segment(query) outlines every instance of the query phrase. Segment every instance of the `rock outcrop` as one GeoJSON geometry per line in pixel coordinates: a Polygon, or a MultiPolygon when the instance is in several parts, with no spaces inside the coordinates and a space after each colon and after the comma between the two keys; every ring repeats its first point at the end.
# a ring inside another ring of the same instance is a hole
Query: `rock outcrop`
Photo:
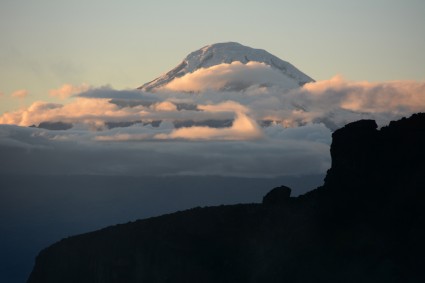
{"type": "Polygon", "coordinates": [[[323,186],[297,198],[290,198],[290,188],[277,188],[265,196],[262,204],[252,204],[199,208],[106,228],[98,231],[64,239],[42,251],[37,258],[29,283],[70,282],[425,282],[423,269],[425,244],[425,114],[416,114],[409,118],[394,122],[378,131],[375,121],[368,120],[352,123],[334,133],[331,149],[332,163],[323,186]]]}
{"type": "Polygon", "coordinates": [[[280,186],[271,190],[270,192],[266,194],[263,198],[262,204],[265,205],[283,205],[287,203],[290,199],[291,189],[288,187],[284,186],[280,186]]]}

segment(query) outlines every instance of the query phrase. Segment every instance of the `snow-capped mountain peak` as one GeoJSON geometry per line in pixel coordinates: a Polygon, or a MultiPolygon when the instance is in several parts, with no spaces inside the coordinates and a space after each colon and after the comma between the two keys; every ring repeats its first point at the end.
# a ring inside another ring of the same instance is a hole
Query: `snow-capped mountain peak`
{"type": "Polygon", "coordinates": [[[288,79],[292,80],[297,85],[302,85],[309,82],[313,82],[314,80],[300,71],[290,63],[284,61],[262,49],[256,49],[239,44],[235,42],[227,42],[225,43],[218,43],[206,46],[189,54],[179,65],[164,75],[159,77],[152,81],[142,85],[139,89],[146,91],[153,91],[166,85],[175,79],[192,73],[200,69],[204,69],[223,64],[230,64],[234,62],[239,62],[245,65],[252,62],[262,63],[278,71],[288,79]]]}

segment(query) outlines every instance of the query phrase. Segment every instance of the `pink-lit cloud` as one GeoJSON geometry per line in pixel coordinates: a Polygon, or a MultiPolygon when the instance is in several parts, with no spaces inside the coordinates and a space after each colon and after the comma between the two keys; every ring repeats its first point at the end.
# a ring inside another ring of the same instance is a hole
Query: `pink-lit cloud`
{"type": "MultiPolygon", "coordinates": [[[[185,121],[226,120],[244,117],[256,123],[266,120],[288,127],[296,127],[310,123],[323,123],[333,130],[347,123],[363,118],[376,119],[379,125],[387,124],[391,120],[410,115],[415,112],[425,111],[425,82],[407,81],[377,82],[353,82],[344,80],[340,75],[330,79],[307,84],[302,87],[288,90],[275,85],[270,87],[253,86],[243,91],[220,91],[208,90],[197,93],[163,92],[148,94],[132,90],[116,91],[109,87],[92,88],[64,104],[55,104],[38,101],[24,109],[0,114],[0,123],[24,126],[36,125],[48,121],[90,125],[90,128],[103,129],[106,122],[146,121],[159,120],[164,122],[185,121]]],[[[157,133],[160,137],[172,139],[235,139],[241,139],[257,137],[249,127],[220,129],[198,125],[190,129],[168,129],[168,131],[157,133]],[[243,135],[244,130],[247,134],[243,135]]],[[[147,129],[142,127],[137,130],[142,132],[133,134],[144,134],[147,129]]]]}
{"type": "Polygon", "coordinates": [[[371,82],[353,82],[344,80],[341,76],[336,76],[329,80],[306,84],[303,89],[308,92],[312,97],[317,96],[317,99],[332,99],[333,102],[337,102],[341,108],[353,111],[370,112],[401,111],[406,110],[416,112],[425,110],[425,82],[407,81],[371,82]]]}
{"type": "Polygon", "coordinates": [[[92,99],[78,98],[67,104],[60,104],[48,103],[41,101],[34,102],[28,108],[12,112],[4,113],[0,118],[0,124],[13,124],[23,126],[37,125],[43,122],[51,121],[54,122],[81,123],[93,125],[101,127],[106,121],[119,121],[136,120],[140,119],[143,114],[143,106],[123,109],[105,99],[92,99]]]}
{"type": "Polygon", "coordinates": [[[11,96],[11,97],[15,98],[22,99],[26,98],[28,95],[29,94],[27,90],[23,89],[19,90],[17,90],[12,93],[11,96]]]}
{"type": "Polygon", "coordinates": [[[157,111],[177,111],[177,106],[173,103],[169,101],[165,101],[163,102],[157,103],[152,106],[153,109],[157,111]]]}
{"type": "Polygon", "coordinates": [[[249,112],[249,108],[241,104],[234,101],[228,100],[230,101],[226,101],[216,104],[204,104],[198,105],[198,109],[209,112],[230,112],[245,113],[249,112]]]}
{"type": "Polygon", "coordinates": [[[177,139],[200,140],[253,140],[261,138],[263,135],[262,131],[255,121],[251,118],[241,112],[237,112],[236,117],[234,121],[232,126],[228,128],[216,128],[195,126],[193,127],[186,127],[173,130],[170,134],[160,134],[155,136],[155,138],[160,139],[177,139]]]}
{"type": "Polygon", "coordinates": [[[73,95],[81,93],[87,91],[91,88],[89,85],[85,84],[79,85],[65,84],[60,87],[61,88],[55,89],[53,89],[49,91],[49,95],[53,97],[58,97],[56,98],[64,99],[68,98],[73,95]]]}

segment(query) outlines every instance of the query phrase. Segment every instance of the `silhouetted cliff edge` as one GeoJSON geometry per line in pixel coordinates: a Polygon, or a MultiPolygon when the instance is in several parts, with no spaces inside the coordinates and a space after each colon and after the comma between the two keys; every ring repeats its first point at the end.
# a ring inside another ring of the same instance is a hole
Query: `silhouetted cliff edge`
{"type": "Polygon", "coordinates": [[[331,148],[332,166],[327,175],[323,186],[297,198],[290,198],[290,189],[286,187],[276,188],[264,197],[262,204],[252,204],[199,208],[106,228],[98,231],[64,239],[42,251],[38,256],[28,283],[80,282],[425,282],[425,156],[425,114],[417,114],[392,123],[379,130],[373,120],[363,120],[349,124],[334,133],[331,148]]]}

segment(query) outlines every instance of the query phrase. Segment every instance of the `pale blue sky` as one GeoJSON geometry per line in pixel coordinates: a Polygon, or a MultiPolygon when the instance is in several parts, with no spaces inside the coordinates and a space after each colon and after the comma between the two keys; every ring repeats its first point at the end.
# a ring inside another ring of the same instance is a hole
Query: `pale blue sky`
{"type": "Polygon", "coordinates": [[[54,101],[48,94],[48,90],[58,88],[65,83],[78,84],[85,83],[96,86],[109,84],[118,89],[135,88],[167,71],[179,63],[188,53],[208,44],[227,41],[236,41],[255,48],[261,48],[291,63],[316,80],[328,79],[339,73],[349,80],[385,81],[392,80],[425,80],[425,0],[368,0],[276,1],[270,0],[254,1],[208,0],[153,1],[59,0],[0,0],[0,106],[0,113],[12,110],[38,100],[54,101]],[[28,90],[28,97],[24,100],[10,97],[11,93],[20,89],[28,90]]]}

